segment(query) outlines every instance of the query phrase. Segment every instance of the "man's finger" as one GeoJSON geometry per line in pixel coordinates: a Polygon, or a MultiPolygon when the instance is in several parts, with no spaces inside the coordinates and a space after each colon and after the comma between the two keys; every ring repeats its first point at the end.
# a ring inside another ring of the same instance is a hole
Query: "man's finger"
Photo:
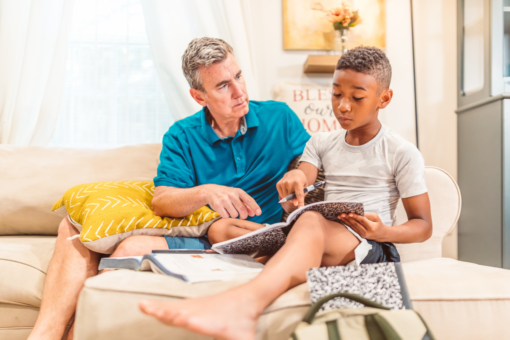
{"type": "Polygon", "coordinates": [[[221,206],[211,206],[215,212],[216,211],[222,218],[229,218],[230,216],[226,210],[221,206]]]}
{"type": "Polygon", "coordinates": [[[235,218],[238,216],[238,212],[237,211],[230,201],[228,201],[223,204],[223,207],[228,213],[231,218],[235,218]]]}
{"type": "Polygon", "coordinates": [[[248,211],[246,210],[245,205],[238,197],[234,195],[234,196],[231,197],[231,202],[235,209],[237,210],[239,218],[244,220],[245,219],[246,219],[248,215],[248,211]]]}
{"type": "Polygon", "coordinates": [[[262,213],[261,209],[254,199],[244,191],[242,190],[240,190],[239,198],[245,205],[249,206],[252,211],[257,215],[259,215],[262,213]]]}
{"type": "Polygon", "coordinates": [[[255,216],[255,212],[247,205],[245,203],[245,207],[247,211],[249,216],[251,217],[255,216]]]}

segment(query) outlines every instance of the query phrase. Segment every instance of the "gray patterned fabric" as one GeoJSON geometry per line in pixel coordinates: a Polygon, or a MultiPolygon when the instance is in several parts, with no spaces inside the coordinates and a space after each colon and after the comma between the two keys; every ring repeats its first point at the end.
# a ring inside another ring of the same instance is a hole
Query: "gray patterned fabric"
{"type": "MultiPolygon", "coordinates": [[[[305,196],[305,205],[324,201],[324,186],[322,186],[313,191],[309,193],[305,196]]],[[[288,167],[288,171],[290,171],[298,168],[299,164],[299,160],[302,156],[298,156],[290,163],[288,167]]],[[[325,180],[325,176],[323,170],[320,170],[317,177],[316,182],[323,181],[325,180]]],[[[284,211],[281,221],[283,222],[287,220],[288,214],[284,211]]]]}
{"type": "MultiPolygon", "coordinates": [[[[310,296],[313,304],[321,298],[336,293],[345,292],[358,295],[393,309],[404,309],[404,304],[400,285],[394,263],[378,263],[376,264],[363,264],[359,266],[344,266],[313,268],[308,271],[307,274],[310,296]]],[[[355,308],[364,307],[361,304],[344,298],[336,298],[329,301],[322,306],[320,311],[347,308],[355,308]]]]}

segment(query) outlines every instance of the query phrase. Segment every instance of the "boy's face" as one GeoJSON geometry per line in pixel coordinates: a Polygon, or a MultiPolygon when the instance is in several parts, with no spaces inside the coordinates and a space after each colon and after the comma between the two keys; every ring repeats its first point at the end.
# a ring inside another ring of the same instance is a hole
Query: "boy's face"
{"type": "Polygon", "coordinates": [[[335,71],[333,79],[332,102],[333,111],[342,128],[348,131],[369,125],[378,121],[378,110],[384,108],[390,103],[393,94],[392,90],[378,91],[378,84],[376,80],[373,76],[357,72],[353,70],[346,69],[335,71]]]}

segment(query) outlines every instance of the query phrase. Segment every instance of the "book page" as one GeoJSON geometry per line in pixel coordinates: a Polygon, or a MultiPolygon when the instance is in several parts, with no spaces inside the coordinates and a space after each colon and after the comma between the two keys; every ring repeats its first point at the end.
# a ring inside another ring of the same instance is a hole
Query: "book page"
{"type": "Polygon", "coordinates": [[[143,270],[147,270],[150,268],[143,268],[142,261],[143,256],[131,256],[127,257],[120,257],[108,258],[106,257],[101,259],[98,270],[109,269],[120,269],[143,270]]]}
{"type": "Polygon", "coordinates": [[[256,274],[262,270],[263,265],[257,262],[250,257],[245,255],[198,254],[159,254],[152,257],[169,272],[178,275],[183,276],[187,281],[194,282],[229,279],[234,278],[240,274],[256,274]]]}

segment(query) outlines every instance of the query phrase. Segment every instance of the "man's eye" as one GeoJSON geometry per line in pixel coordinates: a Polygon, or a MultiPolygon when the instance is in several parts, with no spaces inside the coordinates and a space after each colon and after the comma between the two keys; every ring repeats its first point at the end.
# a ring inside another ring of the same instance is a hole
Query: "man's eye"
{"type": "Polygon", "coordinates": [[[358,97],[353,97],[354,100],[359,101],[363,99],[363,97],[357,98],[358,97]]]}
{"type": "Polygon", "coordinates": [[[227,85],[225,84],[221,86],[220,89],[223,89],[227,87],[227,85]]]}
{"type": "Polygon", "coordinates": [[[342,95],[341,94],[332,93],[333,96],[338,98],[342,95]]]}
{"type": "Polygon", "coordinates": [[[235,78],[238,79],[242,78],[241,77],[241,75],[239,75],[235,78]]]}

